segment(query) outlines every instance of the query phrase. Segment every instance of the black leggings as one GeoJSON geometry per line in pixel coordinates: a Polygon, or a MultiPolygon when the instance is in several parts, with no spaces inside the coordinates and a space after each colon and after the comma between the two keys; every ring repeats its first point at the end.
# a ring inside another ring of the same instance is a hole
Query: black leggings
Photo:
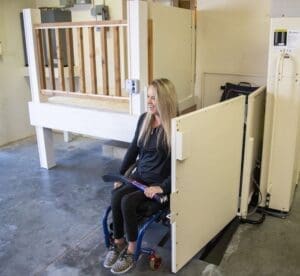
{"type": "Polygon", "coordinates": [[[113,222],[114,238],[117,239],[124,237],[124,226],[128,242],[133,242],[137,240],[138,231],[137,208],[142,204],[155,205],[150,207],[153,207],[158,210],[160,209],[160,204],[157,202],[150,199],[145,196],[143,191],[139,190],[134,186],[130,184],[124,184],[119,188],[113,190],[111,199],[112,215],[113,222]]]}

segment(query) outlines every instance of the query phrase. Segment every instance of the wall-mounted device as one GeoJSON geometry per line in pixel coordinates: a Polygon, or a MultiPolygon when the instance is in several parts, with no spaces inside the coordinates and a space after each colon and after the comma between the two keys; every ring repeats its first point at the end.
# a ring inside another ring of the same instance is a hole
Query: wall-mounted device
{"type": "MultiPolygon", "coordinates": [[[[300,114],[300,90],[299,79],[300,73],[299,69],[300,61],[300,1],[293,1],[294,4],[298,3],[298,7],[299,17],[294,17],[296,10],[286,10],[285,17],[275,17],[271,18],[270,33],[268,76],[267,93],[266,118],[264,133],[262,168],[260,184],[267,193],[269,202],[269,208],[283,212],[289,212],[293,201],[296,184],[300,181],[300,122],[299,118],[300,114]],[[291,11],[293,16],[287,17],[291,11]]],[[[285,7],[287,1],[276,1],[276,7],[285,7]]]]}
{"type": "Polygon", "coordinates": [[[127,79],[125,82],[125,90],[129,93],[135,94],[139,92],[139,81],[136,79],[127,79]]]}
{"type": "Polygon", "coordinates": [[[102,16],[102,20],[109,20],[109,10],[107,5],[96,5],[92,7],[91,11],[91,15],[96,17],[96,16],[100,15],[102,16]]]}
{"type": "Polygon", "coordinates": [[[91,0],[76,0],[76,4],[91,4],[91,0]]]}
{"type": "Polygon", "coordinates": [[[61,8],[62,7],[73,7],[75,5],[89,5],[91,4],[91,0],[59,0],[61,8]]]}
{"type": "Polygon", "coordinates": [[[60,0],[59,3],[60,1],[60,6],[63,7],[70,7],[74,6],[75,2],[75,0],[60,0]]]}
{"type": "Polygon", "coordinates": [[[274,46],[286,46],[287,40],[287,30],[281,29],[277,30],[275,30],[274,33],[274,46]]]}

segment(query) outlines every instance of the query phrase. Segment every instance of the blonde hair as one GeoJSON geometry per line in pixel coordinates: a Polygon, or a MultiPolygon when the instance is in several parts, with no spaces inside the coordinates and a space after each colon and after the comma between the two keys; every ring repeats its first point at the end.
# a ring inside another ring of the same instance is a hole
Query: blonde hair
{"type": "MultiPolygon", "coordinates": [[[[159,129],[157,143],[162,140],[163,145],[166,147],[169,154],[171,147],[171,119],[177,116],[177,100],[176,95],[175,88],[173,84],[170,80],[163,78],[160,79],[156,79],[151,82],[149,86],[155,87],[156,95],[157,109],[161,122],[162,128],[159,129]]],[[[147,111],[139,136],[138,141],[143,143],[144,146],[149,139],[152,130],[151,126],[154,119],[154,115],[147,111]]]]}

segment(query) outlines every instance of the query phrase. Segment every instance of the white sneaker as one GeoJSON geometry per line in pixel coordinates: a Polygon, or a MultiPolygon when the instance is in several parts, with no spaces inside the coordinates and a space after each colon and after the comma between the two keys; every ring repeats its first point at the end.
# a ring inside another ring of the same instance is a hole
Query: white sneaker
{"type": "Polygon", "coordinates": [[[114,264],[111,269],[111,272],[114,274],[122,274],[130,270],[134,265],[135,264],[134,259],[134,255],[127,252],[127,249],[125,249],[120,255],[118,259],[114,264]]]}
{"type": "Polygon", "coordinates": [[[114,244],[110,247],[108,252],[103,263],[103,266],[106,268],[110,268],[115,264],[123,250],[128,247],[126,243],[122,243],[124,244],[118,245],[114,244]]]}

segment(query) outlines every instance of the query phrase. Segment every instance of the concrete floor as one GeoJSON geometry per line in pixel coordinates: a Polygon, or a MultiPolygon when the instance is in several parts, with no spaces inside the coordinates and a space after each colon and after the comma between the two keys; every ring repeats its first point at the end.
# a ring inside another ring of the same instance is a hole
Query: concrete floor
{"type": "MultiPolygon", "coordinates": [[[[93,275],[112,275],[100,265],[105,253],[102,230],[99,220],[109,202],[111,185],[101,181],[101,176],[106,172],[115,172],[120,164],[126,146],[111,142],[78,137],[69,143],[64,143],[61,135],[55,135],[55,147],[57,166],[50,170],[40,169],[36,144],[34,137],[0,148],[0,275],[7,276],[41,275],[62,276],[93,275]]],[[[299,190],[295,198],[292,211],[288,218],[281,219],[268,216],[263,224],[258,226],[246,224],[240,225],[228,247],[221,264],[217,266],[198,260],[196,255],[177,275],[204,275],[208,276],[221,275],[300,275],[300,195],[299,190]]],[[[141,258],[135,269],[127,275],[171,275],[170,270],[170,241],[163,247],[158,247],[157,251],[163,257],[163,264],[157,272],[153,272],[149,269],[146,257],[141,258]]],[[[156,244],[168,230],[163,225],[154,225],[145,238],[146,243],[156,244]]]]}

